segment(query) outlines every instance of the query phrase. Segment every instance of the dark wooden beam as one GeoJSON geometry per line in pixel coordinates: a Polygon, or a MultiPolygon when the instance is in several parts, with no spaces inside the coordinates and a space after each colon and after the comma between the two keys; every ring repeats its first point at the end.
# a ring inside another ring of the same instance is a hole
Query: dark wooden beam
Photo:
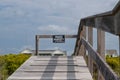
{"type": "Polygon", "coordinates": [[[38,55],[39,45],[39,36],[37,34],[35,37],[35,55],[38,55]]]}
{"type": "MultiPolygon", "coordinates": [[[[53,35],[36,35],[40,37],[38,38],[53,38],[53,35]]],[[[77,38],[77,35],[65,35],[65,38],[77,38]]]]}

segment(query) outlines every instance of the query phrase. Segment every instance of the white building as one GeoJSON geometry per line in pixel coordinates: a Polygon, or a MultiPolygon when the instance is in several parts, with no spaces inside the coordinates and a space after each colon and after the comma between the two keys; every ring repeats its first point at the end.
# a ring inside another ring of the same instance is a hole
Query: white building
{"type": "MultiPolygon", "coordinates": [[[[66,51],[63,51],[59,49],[55,50],[39,50],[38,53],[39,56],[66,56],[67,55],[66,51]]],[[[19,53],[26,54],[33,54],[34,55],[35,54],[35,50],[26,49],[22,51],[19,53]]]]}
{"type": "Polygon", "coordinates": [[[32,54],[33,52],[33,51],[27,48],[27,49],[24,50],[19,53],[28,54],[32,54]]]}
{"type": "Polygon", "coordinates": [[[118,56],[117,51],[118,50],[106,50],[106,55],[110,56],[111,57],[117,57],[118,56]]]}

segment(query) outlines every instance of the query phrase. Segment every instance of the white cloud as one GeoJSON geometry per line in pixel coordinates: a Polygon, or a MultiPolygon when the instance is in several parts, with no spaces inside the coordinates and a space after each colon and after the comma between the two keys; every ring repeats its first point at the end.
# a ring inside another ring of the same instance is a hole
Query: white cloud
{"type": "MultiPolygon", "coordinates": [[[[113,8],[115,4],[118,0],[109,0],[109,2],[105,0],[99,0],[101,1],[95,0],[52,0],[54,1],[46,0],[1,0],[0,3],[6,5],[6,6],[8,5],[12,5],[11,11],[13,8],[13,10],[17,10],[19,12],[20,10],[20,14],[22,13],[23,15],[23,12],[21,12],[23,9],[25,13],[26,12],[31,13],[27,15],[33,14],[33,17],[38,16],[36,17],[43,15],[41,16],[51,15],[57,13],[65,17],[66,16],[79,19],[81,17],[85,17],[87,14],[87,16],[93,14],[98,13],[100,12],[109,10],[113,8]],[[112,3],[112,7],[111,5],[112,3]]],[[[7,14],[7,11],[6,12],[7,14]]]]}
{"type": "Polygon", "coordinates": [[[43,26],[38,27],[38,31],[39,30],[42,32],[53,32],[61,34],[67,34],[65,33],[70,34],[75,34],[76,33],[74,29],[71,29],[71,27],[65,27],[57,25],[47,25],[49,26],[41,27],[43,26]]]}
{"type": "MultiPolygon", "coordinates": [[[[1,40],[2,38],[2,41],[0,41],[0,44],[2,43],[6,43],[5,41],[7,40],[13,43],[10,44],[16,45],[15,47],[19,49],[19,46],[23,46],[22,49],[25,48],[33,48],[29,46],[24,46],[25,44],[24,40],[25,42],[26,36],[28,33],[30,36],[29,40],[31,40],[31,44],[30,45],[34,43],[34,40],[30,39],[34,37],[33,35],[36,35],[36,33],[43,34],[76,34],[78,30],[79,20],[84,17],[107,11],[112,9],[114,6],[119,0],[79,0],[39,0],[0,0],[0,33],[2,36],[0,39],[1,40]],[[17,41],[21,43],[17,45],[11,40],[19,40],[19,38],[23,39],[23,41],[17,41]],[[10,38],[9,40],[5,38],[5,35],[10,36],[9,38],[10,38]],[[21,35],[19,35],[15,33],[19,33],[21,35]],[[11,36],[12,34],[12,38],[11,36]]],[[[5,47],[3,48],[7,48],[8,46],[9,45],[4,45],[5,47]]],[[[1,47],[3,47],[3,45],[0,45],[0,48],[1,47]]],[[[12,51],[16,49],[11,49],[12,51]]],[[[4,51],[6,51],[5,49],[4,51]]],[[[11,46],[12,48],[12,45],[11,46]]]]}
{"type": "Polygon", "coordinates": [[[4,8],[0,10],[0,17],[9,18],[14,18],[14,19],[18,17],[26,16],[26,15],[25,11],[19,8],[17,8],[13,6],[9,6],[5,5],[7,6],[3,7],[4,8]]]}

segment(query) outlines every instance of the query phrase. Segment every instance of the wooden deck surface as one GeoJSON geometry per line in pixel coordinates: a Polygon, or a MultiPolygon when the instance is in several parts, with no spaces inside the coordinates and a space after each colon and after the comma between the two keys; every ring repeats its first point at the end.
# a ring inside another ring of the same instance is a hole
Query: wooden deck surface
{"type": "Polygon", "coordinates": [[[93,80],[86,64],[82,56],[72,57],[61,56],[61,57],[54,56],[49,57],[33,56],[31,57],[21,66],[7,79],[10,80],[93,80]]]}

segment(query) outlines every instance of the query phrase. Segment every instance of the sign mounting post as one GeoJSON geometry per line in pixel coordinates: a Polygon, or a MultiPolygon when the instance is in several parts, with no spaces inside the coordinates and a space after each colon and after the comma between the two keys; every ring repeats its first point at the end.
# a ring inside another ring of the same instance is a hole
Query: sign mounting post
{"type": "Polygon", "coordinates": [[[35,55],[38,55],[39,53],[39,40],[42,38],[53,38],[53,43],[65,43],[65,38],[77,38],[77,35],[36,35],[35,40],[35,48],[36,46],[35,50],[36,48],[35,55]]]}

